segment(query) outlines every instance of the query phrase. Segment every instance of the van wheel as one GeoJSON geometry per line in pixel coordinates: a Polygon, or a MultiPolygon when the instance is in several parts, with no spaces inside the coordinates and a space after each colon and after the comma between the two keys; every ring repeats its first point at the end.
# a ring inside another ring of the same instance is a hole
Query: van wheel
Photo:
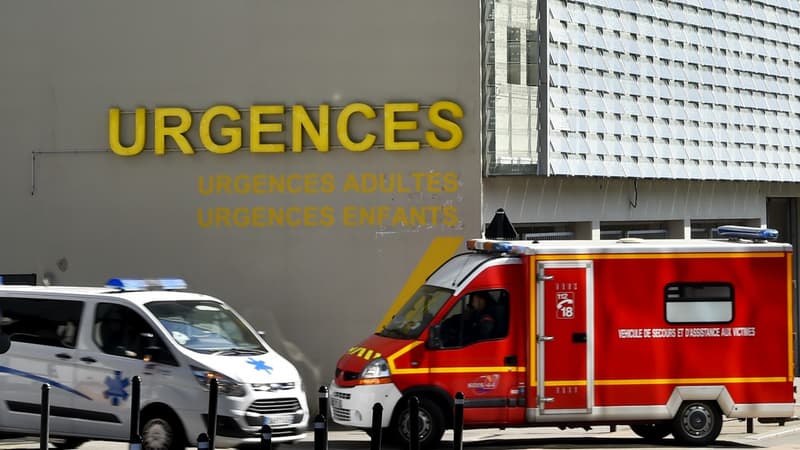
{"type": "Polygon", "coordinates": [[[55,439],[49,442],[57,449],[61,450],[72,449],[76,449],[86,442],[88,441],[88,439],[78,438],[71,438],[55,439]]]}
{"type": "Polygon", "coordinates": [[[673,435],[680,443],[693,446],[701,446],[710,444],[719,436],[722,426],[722,415],[717,404],[707,402],[692,401],[683,403],[672,423],[672,431],[673,435]]]}
{"type": "MultiPolygon", "coordinates": [[[[427,449],[433,448],[438,445],[444,432],[444,416],[440,407],[433,401],[422,396],[419,400],[418,424],[420,448],[427,449]]],[[[404,401],[402,407],[397,414],[394,422],[393,433],[406,447],[409,440],[410,417],[408,403],[404,401]]]]}
{"type": "Polygon", "coordinates": [[[669,422],[657,422],[659,423],[645,424],[631,424],[630,427],[634,433],[649,442],[658,442],[672,432],[671,425],[669,422]]]}
{"type": "Polygon", "coordinates": [[[155,411],[154,414],[148,415],[142,420],[142,429],[141,434],[143,450],[181,450],[185,449],[186,445],[185,433],[180,422],[176,416],[170,412],[162,411],[155,411]]]}

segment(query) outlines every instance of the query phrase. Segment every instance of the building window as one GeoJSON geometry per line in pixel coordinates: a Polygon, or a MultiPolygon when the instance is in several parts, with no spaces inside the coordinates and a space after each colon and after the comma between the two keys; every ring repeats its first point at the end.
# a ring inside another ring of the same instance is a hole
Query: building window
{"type": "Polygon", "coordinates": [[[538,65],[539,51],[538,47],[539,43],[536,31],[526,30],[526,84],[529,86],[538,86],[539,80],[539,67],[538,65]]]}
{"type": "Polygon", "coordinates": [[[519,28],[508,27],[507,32],[507,84],[521,84],[521,40],[520,42],[521,33],[519,28]]]}
{"type": "Polygon", "coordinates": [[[694,323],[727,323],[733,321],[733,302],[734,298],[732,284],[719,283],[669,283],[665,289],[665,311],[666,321],[671,324],[694,323]]]}
{"type": "Polygon", "coordinates": [[[664,239],[674,237],[670,235],[668,223],[664,222],[601,222],[600,227],[600,238],[612,240],[616,239],[627,238],[658,239],[664,239]]]}

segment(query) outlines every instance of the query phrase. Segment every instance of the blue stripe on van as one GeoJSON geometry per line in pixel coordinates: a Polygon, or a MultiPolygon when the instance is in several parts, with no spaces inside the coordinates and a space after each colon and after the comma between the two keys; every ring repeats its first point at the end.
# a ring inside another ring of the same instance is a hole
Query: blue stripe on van
{"type": "Polygon", "coordinates": [[[74,389],[54,380],[30,373],[11,368],[10,367],[0,366],[0,373],[7,373],[14,375],[48,384],[52,386],[66,391],[84,398],[88,400],[92,400],[90,397],[74,389]]]}

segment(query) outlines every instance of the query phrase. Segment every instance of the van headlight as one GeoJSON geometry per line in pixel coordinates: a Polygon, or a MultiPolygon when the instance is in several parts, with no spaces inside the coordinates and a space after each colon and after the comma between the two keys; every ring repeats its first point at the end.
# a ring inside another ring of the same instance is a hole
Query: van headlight
{"type": "Polygon", "coordinates": [[[212,379],[217,379],[218,383],[218,393],[228,396],[237,397],[242,397],[246,395],[246,391],[244,385],[233,380],[225,375],[199,367],[194,366],[190,366],[193,374],[195,378],[201,386],[208,390],[210,389],[210,384],[212,379]]]}
{"type": "Polygon", "coordinates": [[[391,375],[387,361],[383,358],[378,358],[371,361],[365,366],[360,375],[358,383],[361,384],[382,384],[391,382],[391,375]]]}

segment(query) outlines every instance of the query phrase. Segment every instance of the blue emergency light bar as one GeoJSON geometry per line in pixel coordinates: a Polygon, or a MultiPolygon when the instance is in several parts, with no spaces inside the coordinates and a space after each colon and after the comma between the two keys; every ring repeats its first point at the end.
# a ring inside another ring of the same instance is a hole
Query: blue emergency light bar
{"type": "Polygon", "coordinates": [[[779,234],[777,230],[773,229],[752,227],[731,225],[727,225],[718,227],[718,233],[721,237],[725,237],[731,239],[741,239],[764,240],[772,241],[777,239],[779,234]]]}
{"type": "Polygon", "coordinates": [[[5,284],[3,282],[3,278],[4,277],[0,276],[0,285],[1,285],[5,284]]]}
{"type": "Polygon", "coordinates": [[[176,278],[142,279],[124,278],[111,278],[105,285],[106,287],[123,291],[163,290],[178,290],[187,288],[187,284],[184,279],[176,278]]]}

